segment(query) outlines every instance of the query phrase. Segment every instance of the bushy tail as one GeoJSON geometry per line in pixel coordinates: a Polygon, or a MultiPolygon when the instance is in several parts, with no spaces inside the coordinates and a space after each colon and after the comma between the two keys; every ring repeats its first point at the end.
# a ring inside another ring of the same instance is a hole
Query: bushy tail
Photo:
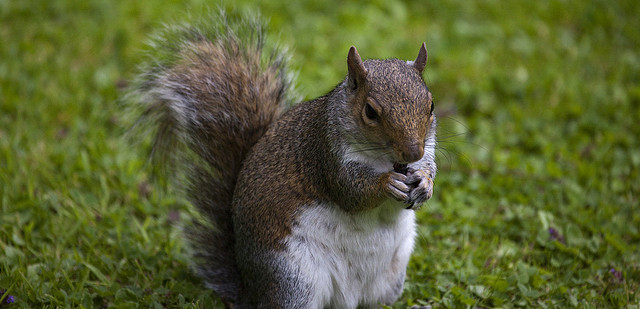
{"type": "Polygon", "coordinates": [[[136,93],[145,110],[141,123],[153,123],[156,131],[153,152],[154,156],[170,160],[154,161],[172,166],[171,174],[185,175],[187,196],[205,220],[197,220],[186,228],[187,239],[193,252],[194,266],[197,272],[216,293],[229,303],[237,303],[241,285],[235,261],[231,206],[235,183],[244,158],[252,147],[293,99],[289,75],[285,67],[286,55],[274,47],[265,45],[263,25],[258,19],[245,17],[232,19],[223,13],[195,24],[169,27],[152,41],[151,56],[138,80],[136,93]]]}

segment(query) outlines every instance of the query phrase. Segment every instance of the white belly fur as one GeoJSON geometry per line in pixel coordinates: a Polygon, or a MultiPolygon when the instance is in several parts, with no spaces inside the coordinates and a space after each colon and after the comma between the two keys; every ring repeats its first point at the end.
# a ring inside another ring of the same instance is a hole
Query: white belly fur
{"type": "Polygon", "coordinates": [[[312,289],[313,300],[311,308],[335,307],[340,308],[354,308],[359,305],[371,305],[392,302],[398,297],[399,283],[403,280],[407,264],[414,245],[415,231],[415,213],[411,210],[405,210],[402,204],[391,200],[376,209],[355,214],[348,214],[335,205],[321,205],[306,210],[300,215],[299,225],[293,229],[292,234],[286,239],[287,253],[296,266],[299,274],[306,278],[312,289]]]}

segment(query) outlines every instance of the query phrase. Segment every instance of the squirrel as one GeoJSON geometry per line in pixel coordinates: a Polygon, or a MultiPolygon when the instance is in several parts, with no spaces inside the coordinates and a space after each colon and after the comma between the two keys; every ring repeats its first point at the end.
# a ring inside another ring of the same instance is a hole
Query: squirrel
{"type": "Polygon", "coordinates": [[[363,61],[353,45],[346,54],[347,76],[325,96],[297,104],[292,75],[287,70],[287,57],[283,49],[265,39],[265,24],[255,17],[229,17],[223,12],[199,23],[169,27],[152,42],[149,60],[140,73],[134,90],[136,105],[144,109],[140,121],[155,129],[152,153],[172,160],[158,163],[175,169],[178,181],[185,183],[185,195],[203,217],[188,224],[185,233],[195,271],[229,308],[341,308],[374,307],[395,302],[402,292],[408,263],[416,234],[415,211],[432,196],[436,167],[434,154],[436,127],[433,98],[422,76],[427,60],[427,49],[423,43],[414,62],[392,59],[363,61]]]}

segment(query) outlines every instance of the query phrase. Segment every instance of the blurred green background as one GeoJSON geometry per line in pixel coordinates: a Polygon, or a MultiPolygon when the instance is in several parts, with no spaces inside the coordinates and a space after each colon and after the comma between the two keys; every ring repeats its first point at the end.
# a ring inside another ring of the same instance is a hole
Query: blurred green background
{"type": "Polygon", "coordinates": [[[221,6],[233,12],[260,11],[271,27],[271,38],[291,48],[293,69],[299,72],[298,89],[308,100],[327,92],[345,76],[348,46],[355,45],[363,57],[414,59],[422,42],[426,42],[430,56],[424,78],[434,95],[440,121],[438,159],[440,169],[433,198],[419,211],[420,228],[416,251],[410,264],[405,292],[394,308],[418,304],[442,308],[542,307],[633,308],[640,307],[640,123],[640,1],[453,1],[271,1],[267,2],[143,1],[0,1],[0,303],[0,307],[220,307],[220,303],[189,270],[188,254],[180,237],[180,227],[192,214],[191,208],[171,189],[165,190],[151,182],[147,163],[148,137],[133,144],[122,138],[129,122],[120,101],[142,58],[146,40],[164,24],[184,21],[188,12],[195,17],[221,6]],[[16,302],[7,305],[9,294],[16,302]]]}

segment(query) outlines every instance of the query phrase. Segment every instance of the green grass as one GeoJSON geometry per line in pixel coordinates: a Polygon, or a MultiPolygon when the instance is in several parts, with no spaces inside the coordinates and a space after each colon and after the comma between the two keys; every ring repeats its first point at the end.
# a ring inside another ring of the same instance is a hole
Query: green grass
{"type": "MultiPolygon", "coordinates": [[[[440,116],[439,173],[434,196],[419,213],[419,241],[410,266],[404,295],[394,307],[428,303],[435,308],[500,307],[638,308],[640,304],[640,33],[640,1],[425,1],[405,2],[388,0],[369,3],[315,3],[311,1],[225,4],[226,8],[259,9],[270,21],[273,36],[293,49],[293,66],[299,70],[299,90],[309,99],[325,93],[345,75],[347,47],[354,44],[364,58],[391,57],[414,59],[423,40],[428,44],[429,56],[425,78],[436,99],[436,110],[440,116]]],[[[0,286],[2,303],[11,294],[16,302],[2,307],[220,307],[220,303],[190,271],[180,226],[193,212],[175,191],[163,189],[151,182],[147,162],[148,139],[133,145],[122,138],[128,122],[119,101],[142,58],[145,40],[162,24],[181,20],[189,9],[196,16],[206,5],[203,0],[184,3],[161,1],[0,1],[0,286]]]]}

